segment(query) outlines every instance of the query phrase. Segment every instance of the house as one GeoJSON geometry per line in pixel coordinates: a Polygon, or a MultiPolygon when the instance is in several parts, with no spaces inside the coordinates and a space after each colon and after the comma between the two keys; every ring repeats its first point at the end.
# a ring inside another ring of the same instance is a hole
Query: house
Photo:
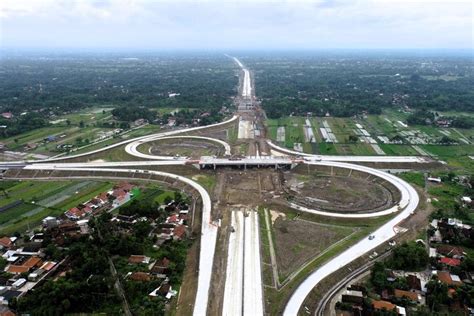
{"type": "Polygon", "coordinates": [[[143,255],[131,255],[128,259],[129,264],[148,264],[150,261],[150,257],[147,257],[143,255]]]}
{"type": "Polygon", "coordinates": [[[14,298],[16,298],[23,294],[23,292],[15,290],[8,290],[0,294],[0,304],[3,305],[8,305],[9,301],[10,301],[14,298]]]}
{"type": "Polygon", "coordinates": [[[472,203],[472,201],[471,197],[467,196],[463,196],[461,199],[461,203],[462,202],[464,206],[469,205],[473,204],[472,203]]]}
{"type": "Polygon", "coordinates": [[[417,303],[420,303],[422,299],[421,295],[414,292],[397,289],[395,289],[394,292],[394,296],[397,298],[405,298],[417,303]]]}
{"type": "Polygon", "coordinates": [[[415,275],[409,275],[406,277],[408,285],[409,286],[411,290],[421,291],[422,289],[421,280],[415,275]]]}
{"type": "Polygon", "coordinates": [[[19,274],[26,273],[33,269],[33,268],[37,268],[41,266],[42,265],[42,261],[39,257],[35,256],[31,256],[29,257],[23,261],[24,256],[17,260],[19,261],[18,262],[24,261],[20,264],[12,264],[7,267],[5,271],[12,274],[19,274]]]}
{"type": "Polygon", "coordinates": [[[7,307],[8,306],[1,305],[0,308],[0,316],[15,316],[16,314],[7,307]]]}
{"type": "Polygon", "coordinates": [[[10,112],[3,112],[1,115],[2,117],[6,119],[10,119],[13,118],[13,114],[10,112]]]}
{"type": "Polygon", "coordinates": [[[182,220],[180,219],[178,214],[171,214],[168,218],[167,216],[166,223],[171,224],[177,224],[181,225],[182,224],[182,220]]]}
{"type": "Polygon", "coordinates": [[[23,264],[23,266],[27,267],[30,269],[34,268],[35,267],[39,267],[41,266],[43,262],[42,261],[39,257],[35,256],[30,256],[23,264]]]}
{"type": "Polygon", "coordinates": [[[133,188],[134,186],[131,184],[125,181],[122,181],[113,188],[115,189],[119,189],[123,190],[127,192],[130,192],[133,188]]]}
{"type": "Polygon", "coordinates": [[[350,290],[346,290],[342,295],[342,299],[341,299],[343,303],[349,303],[362,304],[364,299],[363,293],[360,291],[350,290]]]}
{"type": "Polygon", "coordinates": [[[3,249],[10,249],[13,245],[13,240],[12,242],[11,238],[5,236],[5,237],[0,238],[0,245],[2,248],[3,249]]]}
{"type": "Polygon", "coordinates": [[[102,201],[102,204],[105,204],[109,202],[109,197],[107,193],[108,192],[103,192],[96,197],[97,198],[102,201]]]}
{"type": "Polygon", "coordinates": [[[151,273],[154,274],[161,276],[167,276],[165,275],[169,273],[169,268],[171,261],[165,257],[164,258],[154,264],[151,270],[151,273]]]}
{"type": "Polygon", "coordinates": [[[379,300],[373,300],[372,302],[372,306],[374,309],[375,310],[380,311],[384,310],[388,311],[392,311],[396,309],[396,305],[391,303],[387,301],[379,300]]]}
{"type": "Polygon", "coordinates": [[[142,118],[135,120],[133,124],[135,126],[139,126],[145,124],[146,120],[142,118]]]}
{"type": "Polygon", "coordinates": [[[129,275],[129,279],[133,281],[144,282],[150,281],[151,280],[151,276],[149,273],[143,272],[134,272],[129,275]]]}
{"type": "Polygon", "coordinates": [[[83,209],[79,209],[78,207],[74,207],[70,209],[64,214],[70,219],[73,220],[77,220],[85,216],[86,215],[86,211],[83,209]]]}
{"type": "Polygon", "coordinates": [[[186,233],[186,229],[184,225],[179,225],[175,227],[173,231],[173,239],[176,240],[181,240],[185,237],[186,233]]]}
{"type": "Polygon", "coordinates": [[[445,257],[439,259],[439,263],[449,266],[454,267],[459,266],[461,264],[461,260],[453,258],[445,257]]]}
{"type": "Polygon", "coordinates": [[[437,247],[437,252],[442,255],[457,259],[461,259],[464,258],[465,254],[463,250],[463,248],[457,246],[447,245],[441,245],[437,247]]]}
{"type": "Polygon", "coordinates": [[[441,282],[449,286],[458,286],[462,285],[462,281],[460,280],[459,276],[450,274],[448,271],[436,271],[436,274],[440,282],[441,282]]]}
{"type": "Polygon", "coordinates": [[[176,124],[176,119],[174,118],[169,118],[168,121],[168,126],[171,127],[175,126],[176,124]]]}
{"type": "Polygon", "coordinates": [[[50,228],[57,227],[59,225],[59,221],[56,217],[48,216],[49,217],[45,217],[42,221],[42,224],[43,228],[50,228]]]}
{"type": "Polygon", "coordinates": [[[118,188],[109,193],[111,197],[114,198],[112,204],[113,208],[119,207],[130,200],[130,192],[127,191],[122,189],[123,188],[118,188]]]}
{"type": "Polygon", "coordinates": [[[154,297],[161,296],[166,297],[164,298],[169,299],[177,294],[177,292],[173,290],[172,289],[171,285],[168,283],[163,283],[163,284],[149,294],[150,297],[154,297]]]}
{"type": "Polygon", "coordinates": [[[29,272],[30,268],[27,267],[22,265],[9,265],[6,269],[5,271],[12,274],[16,274],[16,275],[29,272]]]}
{"type": "Polygon", "coordinates": [[[124,223],[130,225],[134,224],[137,222],[136,215],[129,216],[125,215],[122,215],[120,214],[111,219],[114,221],[124,223]]]}
{"type": "Polygon", "coordinates": [[[49,261],[45,261],[47,262],[44,262],[40,268],[41,269],[45,271],[49,271],[53,269],[57,264],[57,262],[49,261]]]}
{"type": "Polygon", "coordinates": [[[38,146],[38,144],[34,143],[29,143],[25,145],[24,148],[24,149],[28,151],[29,150],[33,150],[37,148],[38,146]]]}

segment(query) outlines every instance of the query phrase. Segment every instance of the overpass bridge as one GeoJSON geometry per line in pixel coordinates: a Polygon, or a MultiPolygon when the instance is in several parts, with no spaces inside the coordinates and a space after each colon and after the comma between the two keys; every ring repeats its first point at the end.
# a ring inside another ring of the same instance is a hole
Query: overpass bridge
{"type": "Polygon", "coordinates": [[[222,167],[230,167],[242,169],[253,168],[264,168],[287,169],[292,169],[301,163],[304,163],[304,160],[290,157],[277,157],[271,156],[249,157],[239,157],[221,158],[208,156],[204,156],[199,159],[181,159],[142,161],[130,161],[108,162],[101,161],[64,163],[60,162],[23,161],[17,162],[0,162],[0,170],[17,169],[27,169],[70,168],[120,168],[124,167],[131,168],[144,168],[154,166],[177,166],[188,165],[193,166],[198,169],[216,169],[222,167]]]}

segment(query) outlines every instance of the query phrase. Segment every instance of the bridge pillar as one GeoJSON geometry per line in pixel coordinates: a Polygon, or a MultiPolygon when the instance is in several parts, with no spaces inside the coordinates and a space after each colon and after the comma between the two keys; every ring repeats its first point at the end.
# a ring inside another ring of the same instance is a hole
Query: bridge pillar
{"type": "Polygon", "coordinates": [[[199,164],[193,164],[194,167],[199,170],[201,169],[201,165],[199,164]]]}
{"type": "Polygon", "coordinates": [[[216,164],[214,162],[213,167],[215,171],[216,169],[216,164]]]}

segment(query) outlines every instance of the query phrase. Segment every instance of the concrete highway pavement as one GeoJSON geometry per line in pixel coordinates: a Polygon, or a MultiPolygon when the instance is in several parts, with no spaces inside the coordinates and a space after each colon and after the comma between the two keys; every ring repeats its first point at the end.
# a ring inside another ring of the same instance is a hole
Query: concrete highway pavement
{"type": "MultiPolygon", "coordinates": [[[[200,247],[199,269],[197,291],[193,314],[196,315],[206,315],[208,303],[212,271],[218,228],[211,220],[211,210],[212,206],[210,197],[207,191],[200,185],[194,181],[182,176],[164,172],[156,171],[141,170],[139,172],[144,172],[155,175],[172,178],[187,184],[199,192],[202,199],[202,221],[200,247]]],[[[133,173],[137,171],[135,169],[91,168],[76,168],[60,167],[52,165],[40,164],[28,165],[26,169],[41,170],[85,171],[98,172],[133,173]]]]}
{"type": "Polygon", "coordinates": [[[244,72],[243,82],[242,87],[242,97],[245,98],[251,98],[252,94],[252,90],[251,83],[250,73],[248,69],[244,67],[244,65],[235,57],[233,57],[233,59],[244,72]]]}
{"type": "Polygon", "coordinates": [[[242,315],[243,309],[243,278],[244,268],[243,264],[244,258],[244,219],[243,212],[234,210],[232,213],[231,223],[233,230],[229,236],[227,260],[226,277],[224,293],[223,308],[222,314],[225,316],[242,315]]]}
{"type": "Polygon", "coordinates": [[[305,163],[319,165],[332,165],[354,169],[370,173],[374,175],[378,173],[383,177],[389,177],[391,183],[401,190],[403,204],[401,203],[403,209],[400,213],[376,230],[372,235],[374,239],[365,238],[332,259],[323,265],[315,271],[300,284],[292,295],[285,308],[283,316],[292,316],[297,315],[305,299],[311,291],[320,281],[352,261],[394,237],[397,233],[396,226],[402,221],[410,216],[417,208],[419,201],[419,197],[415,189],[409,184],[397,177],[372,168],[350,164],[334,162],[307,162],[305,163]]]}
{"type": "Polygon", "coordinates": [[[263,298],[262,277],[261,267],[260,248],[259,230],[258,215],[256,211],[250,211],[247,216],[244,217],[245,224],[244,243],[244,284],[243,315],[264,315],[263,310],[263,306],[264,302],[263,298]]]}
{"type": "Polygon", "coordinates": [[[232,225],[233,231],[230,235],[229,239],[227,263],[225,288],[224,292],[223,315],[263,315],[263,293],[261,271],[260,246],[258,216],[257,212],[244,209],[232,212],[232,225]]]}

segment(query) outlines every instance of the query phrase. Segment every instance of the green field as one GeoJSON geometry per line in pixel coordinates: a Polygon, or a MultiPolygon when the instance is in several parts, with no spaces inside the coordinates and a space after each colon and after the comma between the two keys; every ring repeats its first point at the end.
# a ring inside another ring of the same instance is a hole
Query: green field
{"type": "Polygon", "coordinates": [[[106,182],[97,182],[89,181],[85,182],[61,181],[7,181],[1,183],[6,192],[0,197],[0,205],[4,206],[17,201],[21,201],[21,203],[0,213],[0,233],[7,234],[32,228],[39,224],[42,219],[47,216],[56,216],[60,215],[70,208],[84,202],[100,193],[110,189],[111,184],[106,182]]]}
{"type": "Polygon", "coordinates": [[[356,135],[356,123],[361,124],[378,143],[379,147],[388,155],[420,155],[412,146],[418,146],[429,154],[447,161],[454,166],[464,166],[467,161],[455,161],[454,156],[458,159],[469,155],[474,157],[474,129],[441,128],[434,126],[414,126],[404,127],[396,121],[405,121],[409,114],[396,110],[384,110],[381,115],[368,115],[363,117],[353,118],[319,117],[310,118],[317,143],[306,143],[304,136],[304,117],[288,117],[277,119],[271,119],[267,121],[269,137],[275,141],[278,127],[285,126],[286,140],[278,145],[293,149],[294,142],[301,142],[305,153],[339,155],[377,155],[371,145],[360,141],[356,143],[349,142],[349,136],[356,135]],[[427,134],[427,141],[438,142],[442,137],[447,136],[456,141],[458,145],[445,146],[437,144],[423,145],[418,145],[405,143],[401,144],[388,144],[382,143],[378,136],[384,136],[390,139],[396,136],[406,137],[399,132],[410,132],[417,133],[418,130],[420,138],[427,134]],[[324,142],[319,129],[322,125],[323,121],[327,121],[339,143],[333,144],[324,142]]]}

